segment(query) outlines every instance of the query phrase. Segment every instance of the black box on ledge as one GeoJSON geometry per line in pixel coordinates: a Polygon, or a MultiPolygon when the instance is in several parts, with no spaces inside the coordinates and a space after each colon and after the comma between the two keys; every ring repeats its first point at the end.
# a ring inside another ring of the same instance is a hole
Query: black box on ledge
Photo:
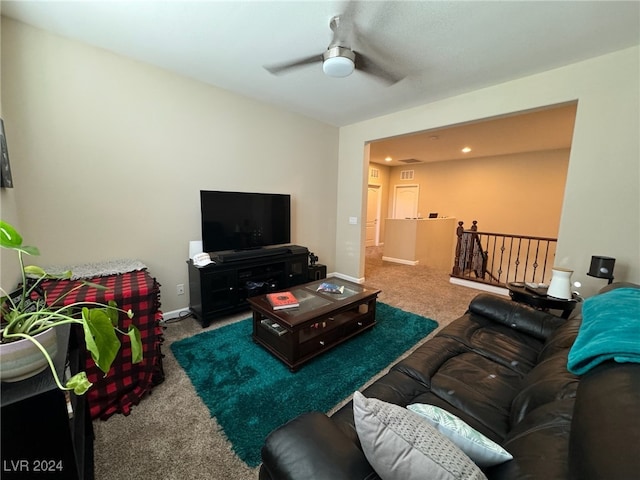
{"type": "Polygon", "coordinates": [[[308,267],[309,278],[310,281],[318,280],[326,278],[327,273],[325,265],[320,264],[316,264],[308,267]]]}

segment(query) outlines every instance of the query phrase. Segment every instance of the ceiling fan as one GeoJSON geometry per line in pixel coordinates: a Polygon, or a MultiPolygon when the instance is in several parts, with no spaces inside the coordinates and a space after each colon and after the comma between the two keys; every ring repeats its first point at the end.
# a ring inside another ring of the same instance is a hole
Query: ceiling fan
{"type": "MultiPolygon", "coordinates": [[[[308,65],[321,62],[324,74],[331,77],[345,77],[350,75],[355,69],[375,77],[390,85],[399,82],[404,76],[393,73],[383,68],[369,56],[351,49],[349,38],[356,36],[356,27],[347,15],[331,17],[329,25],[333,33],[332,41],[324,52],[281,64],[265,66],[266,70],[275,75],[286,73],[291,70],[308,65]]],[[[369,50],[373,50],[372,45],[369,50]]]]}

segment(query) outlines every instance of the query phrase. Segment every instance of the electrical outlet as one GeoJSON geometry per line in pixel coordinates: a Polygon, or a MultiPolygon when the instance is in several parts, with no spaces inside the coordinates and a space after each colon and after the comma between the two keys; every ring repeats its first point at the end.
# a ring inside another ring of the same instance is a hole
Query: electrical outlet
{"type": "Polygon", "coordinates": [[[184,284],[178,284],[177,283],[176,288],[177,295],[183,295],[185,292],[184,288],[184,284]]]}

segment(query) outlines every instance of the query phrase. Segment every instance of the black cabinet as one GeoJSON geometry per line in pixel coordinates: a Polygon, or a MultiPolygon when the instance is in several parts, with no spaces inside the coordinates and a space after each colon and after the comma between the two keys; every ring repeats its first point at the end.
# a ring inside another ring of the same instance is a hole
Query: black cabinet
{"type": "Polygon", "coordinates": [[[313,281],[322,279],[327,277],[327,270],[325,265],[317,264],[308,266],[308,275],[309,281],[313,281]]]}
{"type": "MultiPolygon", "coordinates": [[[[2,479],[16,479],[39,478],[70,480],[93,480],[93,429],[86,398],[62,391],[58,389],[48,368],[35,376],[19,382],[2,384],[0,466],[2,479]]],[[[58,352],[54,361],[58,374],[62,379],[67,366],[71,374],[77,373],[80,363],[85,357],[84,345],[77,339],[76,332],[67,326],[56,327],[58,352]]]]}
{"type": "Polygon", "coordinates": [[[201,268],[194,266],[192,260],[188,262],[189,275],[190,309],[203,327],[207,327],[215,318],[250,308],[245,300],[250,297],[271,291],[282,290],[308,281],[308,250],[303,247],[295,246],[281,253],[264,255],[260,252],[243,259],[211,264],[201,268]]]}

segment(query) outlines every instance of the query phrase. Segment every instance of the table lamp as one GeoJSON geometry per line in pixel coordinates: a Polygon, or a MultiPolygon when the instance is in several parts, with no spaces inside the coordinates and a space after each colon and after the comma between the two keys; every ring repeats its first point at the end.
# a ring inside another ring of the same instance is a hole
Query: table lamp
{"type": "Polygon", "coordinates": [[[551,297],[568,300],[572,299],[571,282],[571,277],[573,273],[573,270],[557,267],[552,267],[552,277],[546,294],[551,297]]]}

